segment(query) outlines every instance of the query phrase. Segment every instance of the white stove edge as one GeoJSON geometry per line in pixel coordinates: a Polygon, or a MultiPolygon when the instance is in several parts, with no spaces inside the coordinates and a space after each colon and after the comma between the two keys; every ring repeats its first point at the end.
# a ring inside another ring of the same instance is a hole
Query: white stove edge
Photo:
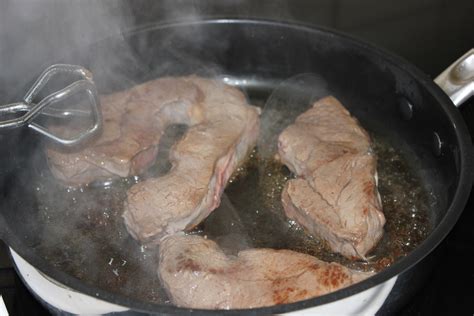
{"type": "Polygon", "coordinates": [[[129,310],[128,308],[103,301],[94,297],[83,294],[71,289],[44,275],[17,254],[14,250],[10,248],[11,255],[19,273],[32,291],[43,300],[50,305],[62,311],[74,314],[83,315],[97,315],[115,312],[120,312],[129,310]]]}
{"type": "Polygon", "coordinates": [[[0,295],[0,316],[8,316],[9,314],[3,299],[2,295],[0,295]]]}
{"type": "MultiPolygon", "coordinates": [[[[44,301],[60,310],[70,313],[81,315],[98,315],[115,312],[121,312],[130,310],[126,307],[106,302],[94,297],[83,294],[69,288],[46,276],[40,272],[18,255],[14,250],[10,248],[11,254],[18,271],[31,290],[44,301]]],[[[287,314],[292,316],[301,315],[374,315],[378,311],[385,301],[390,293],[397,279],[396,276],[391,279],[383,283],[352,296],[330,303],[302,310],[291,312],[287,314]]]]}

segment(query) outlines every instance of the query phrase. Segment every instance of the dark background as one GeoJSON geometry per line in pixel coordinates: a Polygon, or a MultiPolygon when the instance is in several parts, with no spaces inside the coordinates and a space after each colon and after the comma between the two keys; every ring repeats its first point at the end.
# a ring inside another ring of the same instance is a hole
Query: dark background
{"type": "MultiPolygon", "coordinates": [[[[44,0],[40,1],[0,1],[0,104],[12,101],[26,91],[26,83],[47,66],[49,61],[65,54],[70,50],[87,45],[100,39],[129,29],[159,22],[208,17],[253,17],[302,22],[336,29],[377,45],[402,57],[414,64],[433,78],[474,45],[474,0],[428,0],[380,1],[326,0],[322,1],[284,0],[220,0],[113,1],[109,0],[55,1],[44,0]]],[[[474,254],[474,199],[472,196],[461,218],[452,232],[437,251],[440,258],[427,284],[409,303],[396,313],[402,315],[432,315],[461,314],[472,315],[474,311],[474,272],[471,258],[474,254]]],[[[12,268],[4,245],[0,243],[0,291],[11,315],[40,315],[46,313],[34,300],[22,285],[12,268]]],[[[474,129],[474,103],[472,98],[461,110],[468,123],[472,133],[474,129]]]]}
{"type": "MultiPolygon", "coordinates": [[[[61,0],[23,1],[1,0],[0,5],[0,94],[2,100],[18,95],[23,87],[18,81],[25,82],[46,67],[52,58],[64,55],[68,50],[86,45],[105,37],[137,26],[166,21],[212,17],[252,17],[294,21],[325,26],[339,30],[375,44],[403,57],[434,77],[471,47],[474,42],[474,0],[403,0],[398,2],[374,0],[321,0],[317,1],[297,0],[157,0],[118,1],[114,0],[61,0]]],[[[272,43],[261,43],[268,46],[272,43]]]]}

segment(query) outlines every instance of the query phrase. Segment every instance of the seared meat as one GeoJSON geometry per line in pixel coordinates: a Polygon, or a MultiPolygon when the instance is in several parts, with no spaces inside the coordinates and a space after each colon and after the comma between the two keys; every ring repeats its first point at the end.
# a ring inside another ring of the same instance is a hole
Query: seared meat
{"type": "Polygon", "coordinates": [[[312,256],[288,250],[260,249],[252,249],[240,251],[237,256],[228,256],[220,249],[216,243],[199,236],[182,236],[175,235],[165,239],[160,246],[160,260],[158,273],[172,301],[178,306],[194,308],[215,309],[231,309],[260,307],[299,301],[332,292],[360,281],[372,275],[370,272],[361,272],[349,269],[336,263],[326,263],[312,256]]]}
{"type": "Polygon", "coordinates": [[[381,200],[377,189],[376,160],[370,149],[370,140],[368,135],[344,107],[333,97],[326,97],[313,104],[312,108],[299,116],[294,123],[288,127],[280,134],[278,146],[281,159],[299,178],[287,182],[282,195],[283,206],[288,217],[297,221],[310,233],[321,237],[327,241],[332,250],[350,258],[363,258],[378,242],[382,236],[385,218],[382,212],[381,200]]]}
{"type": "MultiPolygon", "coordinates": [[[[102,180],[118,177],[125,177],[139,174],[154,163],[157,153],[157,146],[161,136],[167,125],[175,123],[183,123],[191,125],[200,123],[203,118],[200,103],[204,98],[200,89],[189,80],[177,78],[164,78],[145,83],[134,87],[128,90],[101,97],[101,101],[103,116],[103,133],[94,143],[78,152],[70,153],[60,152],[52,148],[47,148],[47,155],[52,172],[54,176],[69,185],[77,185],[86,184],[95,180],[102,180]]],[[[54,129],[67,133],[69,129],[61,126],[54,129]]]]}
{"type": "Polygon", "coordinates": [[[221,195],[229,178],[238,165],[255,145],[259,127],[259,111],[254,107],[248,105],[243,94],[236,89],[214,81],[193,77],[182,79],[185,84],[194,86],[200,93],[199,110],[185,113],[199,113],[200,124],[192,125],[184,136],[171,150],[170,159],[172,166],[170,172],[163,177],[148,179],[135,185],[128,191],[125,206],[124,218],[128,230],[134,237],[142,242],[158,242],[161,237],[180,231],[191,229],[205,218],[219,205],[221,195]]]}

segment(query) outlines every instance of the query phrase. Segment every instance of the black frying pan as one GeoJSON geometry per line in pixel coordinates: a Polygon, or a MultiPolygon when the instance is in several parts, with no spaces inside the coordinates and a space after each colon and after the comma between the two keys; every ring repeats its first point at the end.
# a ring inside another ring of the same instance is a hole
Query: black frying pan
{"type": "MultiPolygon", "coordinates": [[[[392,141],[395,146],[406,148],[414,155],[423,186],[437,198],[428,211],[434,227],[424,242],[408,255],[368,280],[330,294],[296,303],[252,310],[247,312],[278,313],[311,307],[330,302],[355,294],[408,271],[434,250],[451,229],[462,212],[471,189],[473,166],[470,139],[466,126],[451,101],[431,79],[408,63],[381,50],[343,35],[323,29],[274,22],[243,20],[210,20],[153,26],[135,31],[122,38],[113,38],[98,43],[61,61],[85,66],[93,72],[100,92],[104,93],[121,89],[159,76],[195,74],[206,76],[224,75],[234,78],[234,82],[254,96],[265,96],[282,80],[301,73],[314,72],[325,80],[332,94],[339,98],[367,129],[392,141]]],[[[36,192],[39,183],[49,181],[48,170],[39,139],[27,130],[18,130],[0,134],[0,191],[2,195],[0,216],[1,238],[28,262],[52,278],[80,292],[141,311],[166,313],[190,311],[167,305],[154,304],[105,290],[96,284],[83,281],[59,269],[38,250],[48,228],[36,192]]],[[[85,260],[85,273],[98,274],[95,262],[85,260]]],[[[79,251],[88,251],[85,244],[79,251]]],[[[55,199],[59,201],[64,198],[59,195],[55,199]]],[[[131,239],[130,245],[138,247],[131,239]]]]}

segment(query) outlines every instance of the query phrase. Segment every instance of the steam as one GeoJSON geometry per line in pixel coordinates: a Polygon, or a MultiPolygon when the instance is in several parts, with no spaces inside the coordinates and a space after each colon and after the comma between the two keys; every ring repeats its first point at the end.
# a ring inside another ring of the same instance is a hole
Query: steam
{"type": "MultiPolygon", "coordinates": [[[[120,2],[108,1],[47,1],[12,2],[0,3],[0,100],[1,104],[19,101],[39,74],[51,64],[60,62],[83,65],[92,71],[100,92],[120,89],[134,84],[136,72],[146,73],[149,69],[142,60],[135,57],[134,48],[120,35],[134,23],[129,7],[120,2]],[[97,43],[110,37],[116,38],[115,46],[108,49],[89,50],[97,43]]],[[[163,303],[164,296],[152,289],[158,289],[156,271],[156,251],[140,247],[127,233],[122,222],[121,215],[126,183],[113,190],[105,188],[95,191],[87,188],[74,190],[64,188],[53,180],[44,161],[44,148],[38,145],[38,151],[33,163],[34,169],[44,169],[33,179],[26,177],[21,185],[27,187],[35,186],[35,192],[38,203],[38,213],[24,219],[41,230],[33,244],[41,255],[54,266],[90,284],[106,289],[122,288],[136,298],[163,303]],[[124,259],[124,255],[129,256],[135,260],[124,259]]]]}
{"type": "Polygon", "coordinates": [[[18,101],[18,97],[22,97],[31,83],[41,71],[51,65],[52,61],[61,60],[67,60],[71,53],[107,37],[117,35],[130,25],[131,21],[127,8],[109,1],[97,1],[92,5],[79,1],[51,1],[8,1],[1,4],[0,51],[1,56],[0,65],[2,69],[0,91],[3,101],[18,101]]]}
{"type": "Polygon", "coordinates": [[[304,73],[292,77],[281,82],[273,91],[267,100],[264,106],[261,118],[261,131],[258,144],[259,153],[262,158],[271,159],[277,152],[278,136],[285,128],[294,122],[298,115],[304,112],[311,107],[312,103],[321,98],[330,94],[328,88],[326,81],[321,77],[315,74],[309,73],[304,73]]]}
{"type": "MultiPolygon", "coordinates": [[[[235,16],[255,16],[255,11],[271,13],[273,18],[279,18],[287,14],[287,7],[278,2],[257,2],[253,5],[238,9],[243,0],[235,0],[219,4],[213,13],[206,1],[200,4],[171,0],[156,2],[153,12],[159,12],[160,16],[146,16],[147,6],[136,4],[128,6],[122,2],[106,1],[83,2],[77,1],[48,0],[25,2],[11,1],[0,5],[1,18],[0,37],[0,68],[0,94],[2,103],[17,101],[22,97],[39,73],[53,63],[60,62],[84,65],[91,70],[100,93],[106,93],[127,88],[146,80],[168,75],[185,75],[191,72],[211,77],[223,74],[220,66],[211,59],[205,59],[206,42],[212,37],[196,28],[192,34],[177,30],[160,39],[159,44],[154,37],[142,36],[135,38],[130,42],[122,35],[134,25],[150,23],[157,19],[194,21],[218,11],[235,16]],[[180,48],[180,42],[191,42],[205,53],[197,57],[192,53],[180,48]],[[100,40],[115,38],[107,48],[101,46],[100,40]],[[145,21],[138,23],[135,19],[137,10],[145,21]],[[162,55],[173,56],[173,60],[161,59],[162,55]]],[[[37,198],[40,204],[40,219],[45,229],[38,239],[38,246],[49,260],[59,268],[68,267],[68,272],[94,285],[98,284],[103,288],[122,288],[125,292],[150,301],[162,303],[162,293],[143,294],[143,289],[158,288],[156,272],[156,249],[141,248],[127,233],[122,223],[121,214],[125,192],[130,183],[125,183],[112,191],[106,188],[84,192],[66,189],[46,180],[51,176],[46,173],[37,179],[37,198]],[[124,258],[122,254],[127,254],[136,261],[124,258]]],[[[280,131],[308,107],[313,99],[323,96],[326,92],[326,84],[319,78],[293,78],[281,85],[270,98],[264,107],[262,117],[262,137],[259,146],[265,159],[275,152],[276,138],[280,131]]],[[[223,196],[221,210],[222,216],[214,219],[223,228],[228,227],[227,234],[215,235],[226,248],[243,249],[255,244],[245,236],[247,228],[240,224],[243,205],[223,196]]],[[[269,233],[277,225],[282,225],[281,221],[260,215],[259,219],[269,233]]],[[[254,212],[263,214],[262,210],[248,208],[246,221],[250,222],[254,212]]],[[[223,39],[216,47],[225,51],[231,43],[223,39]]],[[[246,191],[242,189],[238,200],[242,201],[246,191]]],[[[265,240],[273,240],[275,235],[268,233],[265,240]]],[[[38,157],[43,156],[43,148],[39,147],[38,157]]],[[[254,223],[255,235],[261,229],[254,223]]],[[[32,184],[24,182],[25,187],[32,184]]]]}
{"type": "MultiPolygon", "coordinates": [[[[166,21],[195,21],[203,18],[228,16],[235,17],[259,17],[283,20],[291,20],[291,10],[287,3],[279,1],[255,1],[251,2],[243,0],[211,1],[166,0],[160,1],[79,1],[45,0],[43,1],[8,1],[0,3],[0,66],[2,70],[0,74],[0,95],[3,102],[16,101],[25,91],[38,74],[56,60],[75,61],[71,56],[71,52],[82,49],[107,37],[118,36],[132,27],[166,21]]],[[[116,55],[130,54],[130,62],[143,71],[150,70],[142,60],[133,59],[133,48],[125,43],[106,56],[108,65],[114,65],[114,61],[124,61],[116,55]]],[[[156,73],[166,73],[167,65],[162,65],[156,73]]],[[[104,70],[103,65],[97,64],[96,70],[104,70]]],[[[164,42],[162,48],[166,48],[164,42]]]]}

